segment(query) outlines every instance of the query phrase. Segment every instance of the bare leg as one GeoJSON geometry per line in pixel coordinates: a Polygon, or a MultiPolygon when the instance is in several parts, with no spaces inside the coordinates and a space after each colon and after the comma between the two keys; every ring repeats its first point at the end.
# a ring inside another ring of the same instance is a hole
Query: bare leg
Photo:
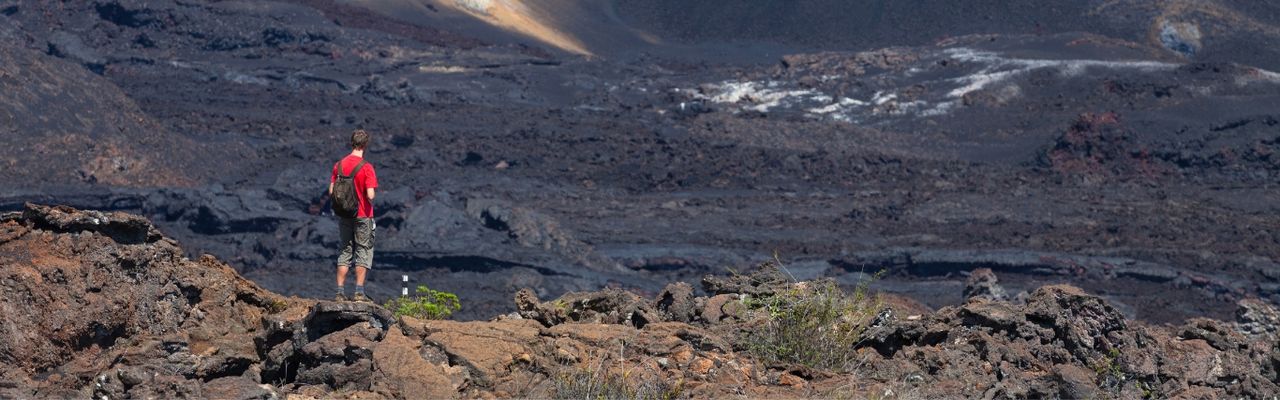
{"type": "Polygon", "coordinates": [[[357,266],[355,271],[356,281],[356,285],[360,286],[364,286],[366,275],[368,269],[364,267],[357,266]]]}
{"type": "MultiPolygon", "coordinates": [[[[337,268],[337,273],[336,282],[338,287],[342,287],[344,286],[347,273],[348,273],[349,267],[345,265],[339,265],[337,268]]],[[[357,277],[358,275],[358,284],[362,284],[363,278],[363,273],[359,272],[361,269],[358,268],[357,277]]]]}

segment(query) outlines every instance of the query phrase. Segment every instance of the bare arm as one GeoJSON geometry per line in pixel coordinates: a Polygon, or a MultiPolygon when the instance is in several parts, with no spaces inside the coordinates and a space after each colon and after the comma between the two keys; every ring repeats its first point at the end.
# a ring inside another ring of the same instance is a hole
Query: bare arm
{"type": "Polygon", "coordinates": [[[366,189],[367,197],[370,201],[374,200],[376,196],[375,189],[376,188],[368,188],[366,189]]]}
{"type": "Polygon", "coordinates": [[[334,184],[331,182],[329,186],[328,192],[331,197],[333,193],[334,184]]]}

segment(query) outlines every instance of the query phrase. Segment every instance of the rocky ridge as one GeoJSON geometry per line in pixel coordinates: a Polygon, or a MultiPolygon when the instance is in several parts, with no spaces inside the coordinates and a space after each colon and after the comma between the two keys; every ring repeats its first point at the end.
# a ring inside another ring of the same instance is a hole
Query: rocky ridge
{"type": "Polygon", "coordinates": [[[1105,300],[1070,286],[1047,286],[1007,299],[991,271],[974,271],[965,304],[930,312],[911,302],[891,297],[866,325],[858,345],[846,349],[857,361],[837,371],[757,362],[736,338],[760,325],[762,316],[749,299],[806,288],[775,267],[747,275],[704,278],[702,297],[689,284],[673,283],[652,299],[621,290],[571,294],[545,302],[529,289],[515,294],[517,312],[482,322],[426,321],[397,316],[376,305],[285,298],[262,289],[211,256],[187,260],[176,242],[161,235],[147,219],[132,215],[27,204],[24,211],[0,215],[0,309],[5,313],[0,344],[0,397],[91,397],[321,398],[566,397],[575,380],[621,375],[616,384],[634,388],[659,387],[667,394],[697,397],[743,396],[929,398],[957,396],[992,398],[1058,397],[1065,398],[1265,398],[1280,395],[1280,312],[1263,301],[1243,300],[1235,322],[1195,318],[1180,326],[1158,326],[1127,319],[1105,300]]]}

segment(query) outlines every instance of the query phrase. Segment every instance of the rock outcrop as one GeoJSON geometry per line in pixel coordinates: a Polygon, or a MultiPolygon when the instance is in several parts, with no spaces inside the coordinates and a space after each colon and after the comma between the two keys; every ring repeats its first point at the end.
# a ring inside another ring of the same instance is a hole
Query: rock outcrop
{"type": "Polygon", "coordinates": [[[779,293],[802,293],[813,284],[786,279],[775,270],[726,278],[708,277],[701,297],[688,284],[674,283],[651,299],[621,290],[571,294],[543,302],[530,290],[515,294],[518,312],[483,322],[428,321],[396,316],[378,305],[285,298],[261,289],[212,257],[188,260],[175,242],[160,235],[147,220],[126,214],[29,205],[23,212],[0,215],[0,342],[0,397],[327,398],[565,397],[582,387],[578,381],[626,386],[617,394],[658,393],[701,398],[731,396],[934,398],[944,397],[1055,398],[1262,398],[1280,395],[1280,358],[1276,309],[1264,301],[1243,300],[1236,323],[1196,318],[1181,326],[1153,326],[1127,319],[1106,301],[1072,286],[1043,286],[1017,302],[994,299],[994,273],[975,274],[968,302],[921,315],[893,303],[866,322],[857,346],[829,350],[850,353],[857,362],[835,371],[758,361],[740,338],[767,317],[757,300],[779,293]]]}
{"type": "Polygon", "coordinates": [[[971,299],[976,297],[994,300],[1007,300],[1008,296],[1002,286],[998,285],[998,279],[994,273],[990,268],[978,268],[971,272],[967,280],[963,295],[967,299],[971,299]]]}

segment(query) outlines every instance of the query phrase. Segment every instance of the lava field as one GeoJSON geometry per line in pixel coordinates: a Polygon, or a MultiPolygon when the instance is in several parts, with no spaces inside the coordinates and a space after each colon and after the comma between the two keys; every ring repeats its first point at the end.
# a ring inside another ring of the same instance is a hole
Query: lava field
{"type": "Polygon", "coordinates": [[[959,10],[944,1],[708,1],[518,0],[0,1],[0,134],[4,139],[0,210],[21,210],[27,201],[142,214],[191,252],[213,254],[268,290],[306,297],[329,296],[338,229],[324,196],[329,166],[345,153],[350,131],[361,127],[375,135],[368,156],[379,170],[376,252],[369,293],[382,300],[400,292],[400,276],[461,295],[465,320],[514,311],[511,298],[519,288],[533,288],[540,299],[610,287],[650,296],[672,281],[695,282],[705,274],[730,274],[777,256],[797,280],[830,277],[848,286],[874,278],[873,288],[914,298],[932,307],[960,303],[965,279],[976,268],[994,269],[1011,293],[1066,282],[1105,297],[1128,317],[1160,323],[1229,315],[1246,296],[1280,302],[1280,49],[1280,5],[1263,2],[1169,0],[968,2],[959,10]]]}

